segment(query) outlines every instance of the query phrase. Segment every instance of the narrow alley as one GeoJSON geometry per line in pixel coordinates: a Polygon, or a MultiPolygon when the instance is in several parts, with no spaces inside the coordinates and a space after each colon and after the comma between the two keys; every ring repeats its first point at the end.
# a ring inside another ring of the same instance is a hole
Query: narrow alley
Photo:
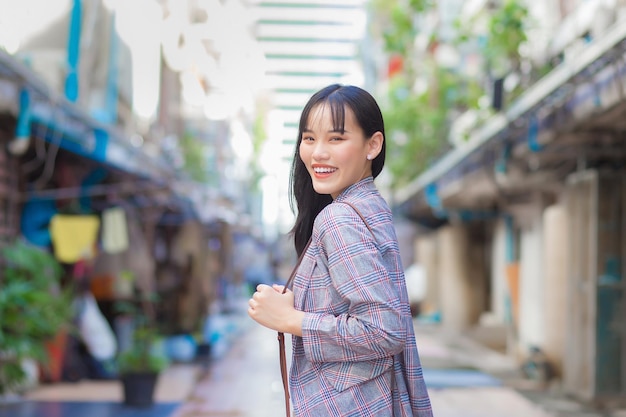
{"type": "MultiPolygon", "coordinates": [[[[161,376],[156,389],[156,403],[150,408],[133,408],[124,406],[121,401],[121,388],[118,381],[90,381],[71,384],[56,384],[35,389],[25,401],[0,405],[0,417],[256,417],[276,417],[284,415],[284,401],[279,367],[277,338],[274,332],[255,324],[245,313],[245,299],[236,304],[240,309],[224,317],[228,330],[220,349],[212,352],[212,357],[209,361],[175,365],[161,376]]],[[[539,392],[526,396],[512,387],[517,370],[512,360],[505,355],[490,349],[472,339],[442,331],[439,325],[416,322],[417,341],[434,411],[435,417],[623,417],[623,412],[603,413],[586,410],[577,403],[539,392]]]]}
{"type": "MultiPolygon", "coordinates": [[[[429,386],[435,417],[547,417],[551,415],[529,401],[514,390],[505,386],[501,381],[476,368],[477,363],[482,364],[480,369],[490,369],[500,373],[513,372],[513,363],[504,356],[470,342],[446,338],[434,326],[417,324],[417,341],[424,367],[425,379],[429,386]]],[[[171,417],[274,417],[284,415],[283,393],[278,358],[278,344],[276,334],[255,324],[250,320],[244,322],[231,349],[222,357],[214,361],[201,378],[188,399],[171,417]]]]}

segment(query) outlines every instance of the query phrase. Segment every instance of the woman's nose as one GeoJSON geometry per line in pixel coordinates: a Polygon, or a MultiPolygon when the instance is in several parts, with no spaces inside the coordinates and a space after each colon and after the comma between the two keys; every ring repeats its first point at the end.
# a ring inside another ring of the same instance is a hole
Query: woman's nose
{"type": "Polygon", "coordinates": [[[313,159],[317,160],[321,160],[329,158],[328,157],[328,152],[325,145],[324,144],[320,142],[316,142],[314,146],[314,149],[312,155],[313,159]]]}

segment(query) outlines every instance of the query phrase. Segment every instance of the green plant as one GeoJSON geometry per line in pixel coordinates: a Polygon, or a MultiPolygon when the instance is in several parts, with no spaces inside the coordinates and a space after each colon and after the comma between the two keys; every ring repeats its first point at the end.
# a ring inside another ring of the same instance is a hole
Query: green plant
{"type": "Polygon", "coordinates": [[[118,310],[132,317],[134,326],[132,342],[130,347],[119,353],[117,358],[118,370],[120,374],[139,373],[158,373],[165,369],[168,365],[169,361],[160,343],[162,338],[148,310],[149,301],[143,301],[138,304],[130,302],[120,302],[118,305],[118,310]]]}
{"type": "Polygon", "coordinates": [[[135,333],[132,347],[127,350],[120,353],[118,357],[118,366],[120,374],[129,373],[156,373],[160,372],[166,368],[168,364],[168,359],[159,349],[155,342],[158,340],[155,333],[148,329],[137,329],[135,333]]]}
{"type": "Polygon", "coordinates": [[[70,289],[62,290],[61,285],[62,270],[60,265],[50,253],[22,241],[17,240],[1,249],[2,273],[0,277],[0,394],[18,389],[26,377],[21,363],[26,359],[34,359],[45,365],[48,359],[46,345],[56,334],[64,329],[70,330],[73,313],[70,289]]]}
{"type": "Polygon", "coordinates": [[[526,41],[526,31],[529,26],[529,14],[523,2],[512,0],[493,1],[472,15],[461,14],[452,28],[431,27],[431,23],[440,12],[434,0],[373,0],[371,4],[373,17],[370,28],[374,36],[382,39],[384,51],[390,56],[390,64],[386,71],[390,82],[380,100],[385,120],[387,136],[390,140],[388,166],[390,170],[392,190],[404,186],[427,169],[450,148],[450,129],[457,117],[471,109],[477,116],[477,125],[491,115],[492,109],[485,104],[490,96],[492,82],[514,72],[520,80],[512,91],[507,91],[506,101],[513,100],[523,89],[523,80],[526,75],[521,73],[521,47],[526,41]],[[438,52],[444,51],[454,49],[459,58],[481,56],[480,71],[469,71],[461,58],[458,64],[442,61],[438,52]]]}
{"type": "Polygon", "coordinates": [[[179,143],[180,149],[181,147],[184,162],[183,169],[191,178],[193,180],[202,183],[208,183],[210,178],[209,172],[207,169],[205,146],[202,141],[191,132],[187,131],[181,136],[179,143]]]}
{"type": "Polygon", "coordinates": [[[526,6],[515,0],[504,0],[492,13],[488,21],[488,35],[485,50],[484,50],[487,57],[488,65],[492,71],[500,71],[505,73],[509,71],[518,71],[521,62],[520,47],[523,43],[527,41],[526,29],[528,17],[528,10],[526,6]]]}

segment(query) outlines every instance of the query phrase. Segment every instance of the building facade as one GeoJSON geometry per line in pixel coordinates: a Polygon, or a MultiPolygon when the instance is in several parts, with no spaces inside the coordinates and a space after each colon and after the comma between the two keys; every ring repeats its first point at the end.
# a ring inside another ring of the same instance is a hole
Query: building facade
{"type": "Polygon", "coordinates": [[[530,11],[554,10],[545,17],[554,20],[528,41],[534,42],[535,62],[554,62],[555,68],[482,124],[472,129],[469,139],[456,147],[400,193],[400,205],[408,216],[424,227],[416,242],[416,258],[427,267],[430,303],[441,315],[443,325],[461,332],[479,326],[505,326],[503,347],[523,365],[536,347],[546,354],[564,391],[585,400],[597,402],[622,400],[626,391],[626,329],[624,319],[624,264],[626,260],[624,125],[622,115],[626,101],[622,92],[626,74],[623,61],[626,44],[623,2],[528,2],[530,11]]]}

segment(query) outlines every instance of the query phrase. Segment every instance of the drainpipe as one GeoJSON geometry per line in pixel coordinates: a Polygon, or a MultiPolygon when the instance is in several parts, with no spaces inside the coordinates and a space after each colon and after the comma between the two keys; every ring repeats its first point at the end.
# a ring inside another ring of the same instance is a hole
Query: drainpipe
{"type": "Polygon", "coordinates": [[[510,264],[511,263],[515,262],[515,237],[514,232],[513,217],[507,214],[504,218],[505,222],[505,250],[506,262],[510,264]]]}
{"type": "Polygon", "coordinates": [[[106,112],[110,123],[116,124],[118,111],[118,65],[119,39],[115,28],[116,16],[114,11],[111,23],[111,33],[109,45],[109,53],[108,74],[106,88],[106,112]]]}
{"type": "Polygon", "coordinates": [[[22,88],[20,92],[19,103],[19,112],[15,132],[15,137],[8,145],[8,149],[12,155],[21,155],[25,153],[28,148],[30,142],[31,128],[31,106],[30,93],[26,88],[22,88]]]}
{"type": "Polygon", "coordinates": [[[509,291],[506,295],[505,300],[505,314],[507,322],[514,324],[514,316],[513,312],[516,301],[514,298],[516,292],[518,283],[511,275],[512,271],[510,270],[516,261],[515,256],[515,236],[513,218],[510,214],[504,214],[505,228],[505,258],[507,281],[509,291]]]}
{"type": "Polygon", "coordinates": [[[543,147],[538,141],[539,124],[536,116],[532,116],[530,120],[529,130],[528,128],[527,142],[529,149],[533,152],[537,152],[541,151],[543,147]]]}
{"type": "Polygon", "coordinates": [[[68,70],[65,83],[65,95],[67,99],[73,102],[77,102],[79,91],[79,86],[78,67],[80,48],[80,41],[82,13],[81,0],[74,0],[71,15],[68,40],[67,49],[67,64],[68,70]]]}
{"type": "Polygon", "coordinates": [[[431,207],[435,216],[440,219],[444,219],[448,217],[447,210],[444,209],[439,197],[436,183],[431,183],[426,187],[425,192],[425,196],[427,204],[431,207]]]}
{"type": "Polygon", "coordinates": [[[500,156],[497,161],[494,168],[496,173],[499,174],[505,175],[508,169],[508,165],[511,155],[511,148],[510,144],[506,144],[503,149],[500,156]]]}

